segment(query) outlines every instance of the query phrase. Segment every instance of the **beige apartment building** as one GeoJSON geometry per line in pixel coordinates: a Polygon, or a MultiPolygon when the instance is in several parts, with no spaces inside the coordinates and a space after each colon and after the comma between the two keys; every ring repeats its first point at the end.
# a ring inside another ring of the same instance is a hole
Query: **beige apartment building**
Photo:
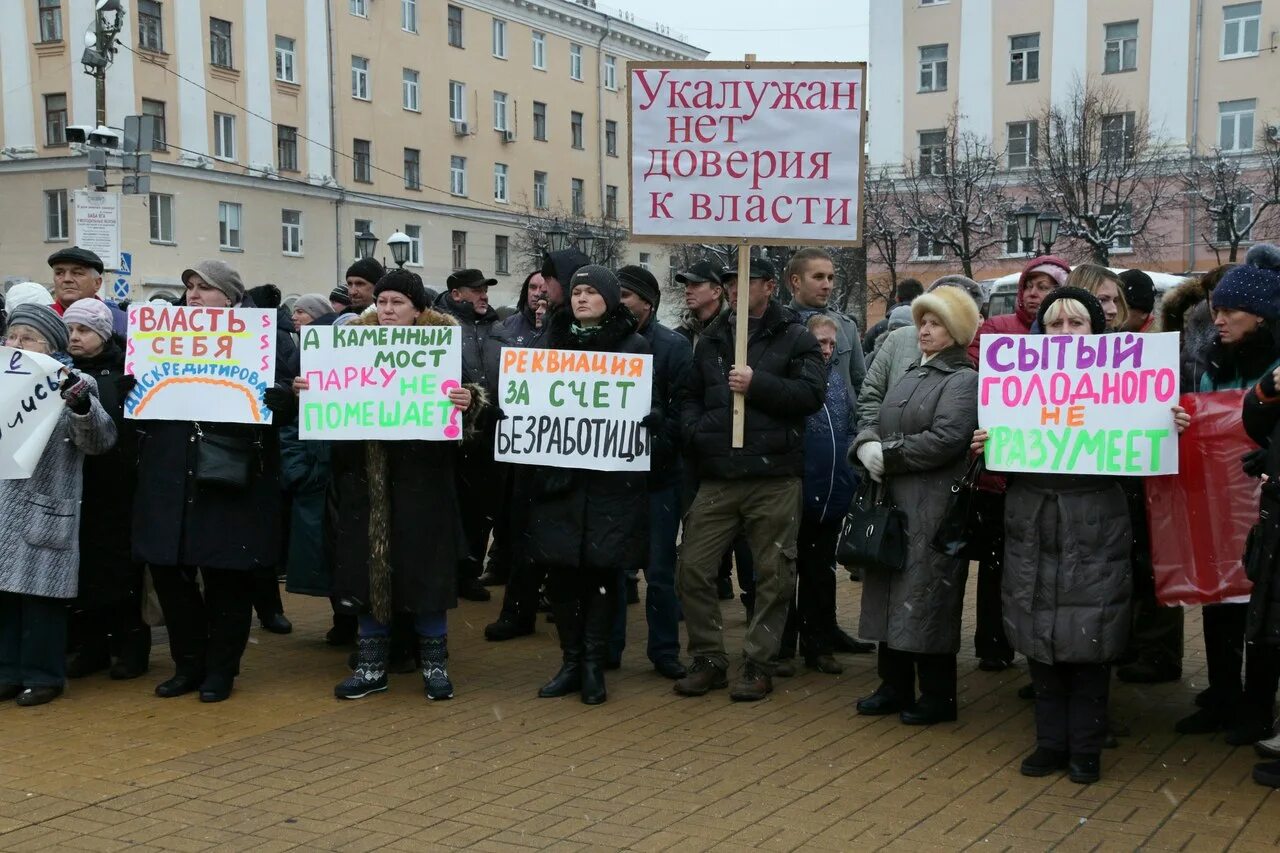
{"type": "MultiPolygon", "coordinates": [[[[220,258],[238,268],[248,286],[274,281],[285,293],[328,292],[355,256],[354,234],[368,230],[380,239],[376,255],[391,261],[385,238],[399,229],[412,240],[408,267],[439,289],[451,270],[472,265],[499,278],[498,303],[512,301],[533,260],[519,252],[521,224],[530,214],[626,227],[626,61],[701,59],[706,54],[666,28],[598,7],[593,0],[128,0],[119,51],[107,74],[107,124],[118,129],[129,114],[155,115],[165,140],[156,148],[150,194],[122,197],[122,250],[133,253],[132,296],[178,291],[180,270],[203,258],[220,258]]],[[[44,258],[59,246],[75,242],[72,191],[84,187],[87,158],[80,145],[67,145],[66,127],[95,124],[95,81],[79,65],[85,31],[92,28],[94,0],[5,0],[23,8],[0,28],[0,194],[6,219],[0,235],[0,279],[49,280],[44,258]]],[[[631,242],[626,260],[667,272],[666,247],[631,242]]]]}
{"type": "MultiPolygon", "coordinates": [[[[876,0],[870,4],[869,155],[873,167],[899,167],[936,143],[950,113],[958,114],[961,128],[985,136],[1005,155],[1006,179],[1016,189],[1029,155],[1030,122],[1046,103],[1062,103],[1078,80],[1104,80],[1134,112],[1147,114],[1151,128],[1174,158],[1214,149],[1239,155],[1246,166],[1254,146],[1266,143],[1267,130],[1280,139],[1280,0],[876,0]]],[[[1207,269],[1218,261],[1193,227],[1185,209],[1160,223],[1164,246],[1139,259],[1124,245],[1114,246],[1113,264],[1176,272],[1207,269]]],[[[1020,268],[1024,260],[1011,222],[1005,252],[983,264],[982,274],[989,277],[1020,268]]],[[[954,266],[930,257],[919,240],[903,273],[927,276],[954,266]]],[[[1255,233],[1252,240],[1278,240],[1280,233],[1255,233]]]]}

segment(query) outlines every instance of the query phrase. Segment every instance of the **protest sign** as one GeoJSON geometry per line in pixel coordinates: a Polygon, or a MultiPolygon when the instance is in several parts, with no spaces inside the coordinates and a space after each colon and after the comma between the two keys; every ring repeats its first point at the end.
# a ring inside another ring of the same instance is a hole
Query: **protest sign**
{"type": "Polygon", "coordinates": [[[1179,388],[1178,334],[1120,334],[1067,337],[1046,335],[983,335],[979,361],[979,425],[990,433],[984,452],[986,466],[992,471],[1147,476],[1178,472],[1177,437],[1172,414],[1179,388]]]}
{"type": "Polygon", "coordinates": [[[506,418],[498,422],[494,457],[499,461],[601,471],[649,471],[650,459],[650,436],[639,422],[651,412],[652,355],[503,347],[499,383],[500,403],[506,418]]]}
{"type": "Polygon", "coordinates": [[[448,390],[460,387],[461,365],[460,327],[456,326],[344,326],[305,326],[300,337],[302,376],[309,381],[309,390],[301,392],[300,437],[306,439],[456,440],[462,436],[461,413],[448,399],[448,390]]]}
{"type": "Polygon", "coordinates": [[[630,62],[629,75],[631,234],[647,239],[705,242],[721,238],[754,242],[861,245],[861,190],[863,185],[865,64],[857,63],[688,62],[684,63],[630,62]]]}
{"type": "Polygon", "coordinates": [[[272,411],[265,406],[264,393],[274,382],[276,351],[276,311],[268,309],[189,306],[161,306],[142,304],[129,307],[126,369],[138,382],[125,399],[125,418],[263,424],[271,423],[272,411]]]}
{"type": "Polygon", "coordinates": [[[25,479],[31,476],[65,407],[59,391],[61,364],[47,355],[0,346],[0,480],[25,479]]]}

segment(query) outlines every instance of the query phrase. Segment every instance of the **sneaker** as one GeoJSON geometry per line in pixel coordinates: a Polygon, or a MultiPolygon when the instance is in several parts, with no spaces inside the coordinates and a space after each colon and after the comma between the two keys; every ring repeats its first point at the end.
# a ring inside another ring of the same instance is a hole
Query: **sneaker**
{"type": "Polygon", "coordinates": [[[728,686],[725,670],[720,668],[706,658],[695,658],[693,665],[685,677],[674,682],[673,689],[677,694],[685,696],[703,696],[713,689],[722,689],[728,686]]]}
{"type": "Polygon", "coordinates": [[[1035,750],[1022,761],[1020,771],[1022,775],[1030,777],[1043,777],[1067,768],[1068,758],[1067,752],[1038,746],[1035,750]]]}
{"type": "Polygon", "coordinates": [[[749,660],[744,666],[742,673],[730,692],[730,699],[736,702],[757,701],[764,699],[773,689],[771,676],[749,660]]]}

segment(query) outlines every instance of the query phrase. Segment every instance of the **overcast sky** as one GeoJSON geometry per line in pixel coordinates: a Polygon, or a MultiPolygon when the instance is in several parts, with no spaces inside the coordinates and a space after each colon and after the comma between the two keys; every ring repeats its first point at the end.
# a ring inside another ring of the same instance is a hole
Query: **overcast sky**
{"type": "Polygon", "coordinates": [[[868,0],[605,0],[600,7],[608,5],[634,13],[637,18],[666,25],[682,34],[689,43],[710,51],[709,60],[741,60],[746,53],[755,53],[761,61],[862,61],[868,58],[868,0]]]}

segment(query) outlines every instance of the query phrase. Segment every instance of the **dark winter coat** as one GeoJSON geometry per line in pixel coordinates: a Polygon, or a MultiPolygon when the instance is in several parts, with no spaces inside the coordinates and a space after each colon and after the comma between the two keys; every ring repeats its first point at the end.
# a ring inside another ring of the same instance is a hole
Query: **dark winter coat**
{"type": "Polygon", "coordinates": [[[1266,371],[1260,380],[1246,395],[1243,406],[1243,423],[1250,437],[1266,451],[1265,471],[1268,477],[1261,490],[1259,518],[1252,531],[1246,549],[1244,570],[1253,585],[1247,613],[1246,637],[1249,641],[1280,645],[1280,396],[1270,371],[1266,371]]]}
{"type": "Polygon", "coordinates": [[[490,400],[497,400],[500,351],[503,343],[498,330],[497,313],[492,309],[478,316],[470,303],[456,301],[447,290],[435,300],[434,310],[453,316],[461,326],[462,377],[464,383],[483,387],[490,400]]]}
{"type": "MultiPolygon", "coordinates": [[[[533,565],[573,569],[585,572],[607,572],[643,569],[648,563],[648,516],[647,475],[643,472],[613,472],[540,466],[517,466],[517,493],[529,501],[528,519],[524,532],[526,557],[533,565]]],[[[556,313],[539,345],[544,348],[629,353],[649,353],[649,343],[635,331],[635,318],[621,304],[605,317],[600,333],[588,341],[578,339],[569,331],[573,320],[568,312],[556,313]]],[[[662,416],[660,401],[654,398],[654,410],[662,416]]]]}
{"type": "Polygon", "coordinates": [[[740,479],[760,477],[803,477],[804,418],[820,409],[825,395],[825,375],[819,347],[815,337],[796,321],[794,312],[771,302],[748,340],[748,364],[754,371],[747,397],[743,449],[733,449],[733,396],[727,379],[734,362],[735,316],[731,313],[722,314],[702,333],[695,348],[682,420],[684,440],[702,479],[740,479]]]}
{"type": "Polygon", "coordinates": [[[1239,390],[1251,388],[1269,369],[1280,353],[1274,334],[1268,326],[1262,326],[1255,332],[1242,340],[1234,346],[1227,346],[1216,336],[1206,351],[1203,372],[1193,378],[1196,384],[1192,390],[1203,392],[1229,390],[1239,390]]]}
{"type": "Polygon", "coordinates": [[[718,320],[729,313],[728,304],[722,301],[720,308],[717,314],[708,321],[703,322],[686,310],[683,312],[680,324],[676,327],[676,331],[690,343],[692,347],[696,347],[697,343],[703,332],[718,320]]]}
{"type": "Polygon", "coordinates": [[[692,361],[692,347],[684,336],[658,322],[655,313],[640,334],[647,342],[654,358],[653,395],[661,415],[661,425],[651,432],[652,444],[651,466],[648,478],[649,488],[654,491],[670,487],[679,483],[681,478],[680,416],[687,392],[687,380],[692,361]]]}
{"type": "Polygon", "coordinates": [[[948,504],[951,484],[967,469],[967,450],[977,425],[977,376],[963,347],[953,346],[930,359],[926,364],[913,366],[898,384],[887,392],[876,422],[863,426],[851,454],[868,441],[882,441],[886,484],[891,502],[906,514],[908,549],[904,567],[899,572],[864,566],[859,637],[885,642],[891,649],[917,653],[954,655],[959,651],[961,623],[968,560],[947,557],[930,547],[948,504]]]}
{"type": "Polygon", "coordinates": [[[1166,293],[1161,302],[1161,326],[1164,331],[1180,333],[1181,390],[1184,394],[1199,390],[1199,379],[1205,372],[1210,348],[1217,336],[1209,308],[1209,294],[1199,279],[1188,279],[1166,293]]]}
{"type": "Polygon", "coordinates": [[[822,309],[815,309],[804,305],[793,299],[789,306],[797,315],[802,324],[807,324],[808,320],[816,314],[821,314],[834,322],[837,333],[836,355],[838,356],[841,374],[845,379],[853,398],[856,399],[867,371],[859,333],[856,322],[846,314],[829,307],[822,309]]]}
{"type": "Polygon", "coordinates": [[[115,424],[117,436],[116,444],[104,454],[84,457],[82,510],[80,526],[80,569],[78,597],[73,607],[90,609],[130,600],[137,595],[138,574],[131,550],[131,516],[138,466],[135,422],[124,420],[124,401],[135,381],[124,372],[124,351],[114,336],[97,356],[72,358],[74,367],[84,375],[93,377],[97,384],[99,402],[115,424]]]}
{"type": "MultiPolygon", "coordinates": [[[[331,463],[339,517],[334,559],[334,596],[359,611],[387,621],[393,612],[423,613],[449,609],[457,606],[456,582],[457,564],[467,551],[455,484],[455,463],[460,450],[457,441],[332,441],[331,463]]],[[[468,386],[474,401],[464,416],[464,434],[473,428],[488,402],[480,387],[468,386]]],[[[415,326],[458,325],[455,318],[429,308],[419,313],[415,326]]],[[[378,325],[376,314],[358,319],[353,325],[378,325]]]]}
{"type": "Polygon", "coordinates": [[[854,412],[847,385],[834,359],[827,365],[826,396],[822,408],[806,419],[804,452],[803,513],[821,524],[838,519],[847,512],[855,489],[855,479],[848,461],[848,452],[854,437],[854,412]]]}
{"type": "Polygon", "coordinates": [[[297,424],[292,424],[280,430],[281,456],[281,485],[290,498],[290,519],[286,571],[286,588],[290,593],[329,597],[332,589],[332,557],[325,529],[326,501],[331,479],[331,442],[300,439],[297,424]]]}

